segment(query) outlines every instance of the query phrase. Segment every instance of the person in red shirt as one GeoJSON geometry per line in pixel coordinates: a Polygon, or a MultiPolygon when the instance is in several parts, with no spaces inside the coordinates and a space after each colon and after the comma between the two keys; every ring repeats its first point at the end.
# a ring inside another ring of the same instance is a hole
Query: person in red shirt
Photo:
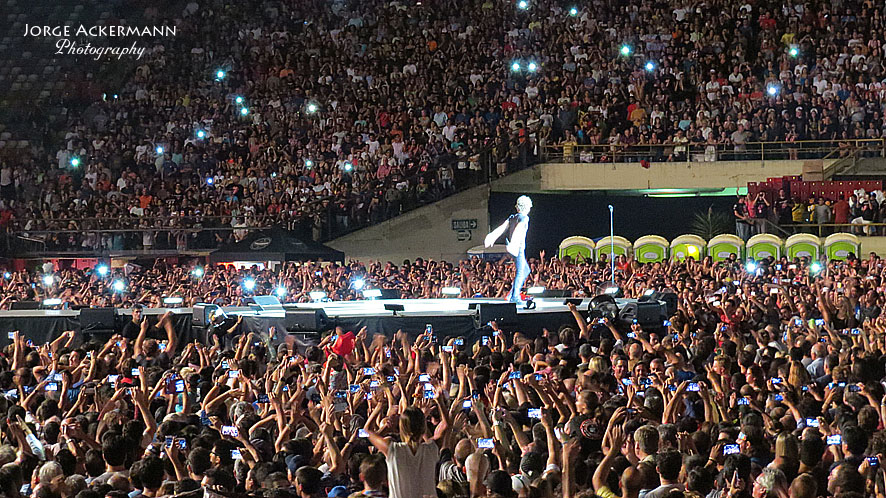
{"type": "Polygon", "coordinates": [[[849,223],[850,206],[848,202],[845,197],[845,194],[841,193],[839,196],[839,200],[835,203],[833,207],[834,219],[834,223],[839,224],[849,223]]]}

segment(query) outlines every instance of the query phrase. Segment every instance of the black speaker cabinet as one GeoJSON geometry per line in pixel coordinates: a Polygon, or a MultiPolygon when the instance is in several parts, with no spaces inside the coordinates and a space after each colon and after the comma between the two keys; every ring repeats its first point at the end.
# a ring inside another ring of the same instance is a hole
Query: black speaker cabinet
{"type": "Polygon", "coordinates": [[[79,314],[81,331],[85,332],[94,331],[114,331],[116,326],[116,313],[115,308],[108,307],[106,308],[85,308],[81,310],[79,314]]]}
{"type": "Polygon", "coordinates": [[[329,320],[324,310],[320,309],[298,309],[296,310],[286,310],[285,315],[285,325],[288,332],[319,332],[325,330],[329,327],[329,320]]]}
{"type": "Polygon", "coordinates": [[[491,321],[496,321],[498,325],[515,325],[517,321],[516,303],[477,303],[476,306],[478,313],[481,326],[486,324],[491,321]]]}
{"type": "Polygon", "coordinates": [[[666,318],[666,306],[663,302],[656,301],[638,302],[634,301],[625,304],[620,310],[618,316],[620,322],[626,325],[634,324],[634,320],[640,325],[644,327],[662,327],[664,319],[666,318]]]}

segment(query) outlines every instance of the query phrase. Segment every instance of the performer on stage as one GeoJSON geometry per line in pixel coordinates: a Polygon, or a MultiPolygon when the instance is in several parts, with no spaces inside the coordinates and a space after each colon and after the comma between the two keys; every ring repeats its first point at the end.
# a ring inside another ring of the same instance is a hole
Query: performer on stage
{"type": "Polygon", "coordinates": [[[497,228],[485,237],[485,247],[491,247],[506,232],[507,252],[514,257],[516,266],[516,273],[512,288],[508,296],[508,301],[517,303],[521,302],[520,295],[521,290],[528,276],[530,269],[525,257],[525,240],[529,222],[529,212],[532,207],[531,199],[524,195],[518,198],[516,204],[517,213],[512,215],[497,228]]]}

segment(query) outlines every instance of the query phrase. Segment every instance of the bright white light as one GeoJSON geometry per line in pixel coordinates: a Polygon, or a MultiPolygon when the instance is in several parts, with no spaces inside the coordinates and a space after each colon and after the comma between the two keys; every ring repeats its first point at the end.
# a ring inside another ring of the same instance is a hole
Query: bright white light
{"type": "Polygon", "coordinates": [[[42,304],[45,306],[56,306],[62,304],[62,300],[59,298],[51,298],[47,299],[44,299],[42,304]]]}
{"type": "Polygon", "coordinates": [[[48,286],[52,286],[54,282],[54,278],[53,275],[44,275],[42,279],[44,285],[48,286]]]}
{"type": "Polygon", "coordinates": [[[223,70],[218,70],[216,73],[216,78],[219,80],[224,79],[226,75],[225,71],[223,70]]]}
{"type": "Polygon", "coordinates": [[[196,131],[196,135],[198,139],[202,139],[206,137],[205,131],[201,130],[196,131]]]}
{"type": "Polygon", "coordinates": [[[655,69],[655,65],[652,61],[648,61],[645,65],[645,69],[650,72],[654,70],[655,69]]]}
{"type": "Polygon", "coordinates": [[[121,280],[115,280],[112,285],[112,289],[117,292],[122,292],[125,288],[125,283],[121,280]]]}
{"type": "Polygon", "coordinates": [[[365,298],[372,299],[379,298],[383,295],[380,289],[365,289],[361,292],[365,298]]]}
{"type": "Polygon", "coordinates": [[[812,273],[817,273],[821,271],[822,270],[822,266],[819,262],[815,262],[810,265],[810,269],[812,273]]]}
{"type": "Polygon", "coordinates": [[[204,270],[203,268],[198,266],[199,267],[194,268],[192,271],[193,276],[197,278],[202,278],[204,274],[204,270]]]}
{"type": "Polygon", "coordinates": [[[244,107],[243,106],[240,110],[240,114],[244,116],[249,114],[249,112],[248,108],[244,107]]]}
{"type": "Polygon", "coordinates": [[[327,296],[326,292],[322,291],[311,291],[309,294],[310,298],[314,301],[319,301],[325,299],[327,296]]]}
{"type": "Polygon", "coordinates": [[[288,292],[287,288],[283,286],[278,286],[275,290],[275,295],[280,298],[282,298],[286,296],[288,292]]]}
{"type": "Polygon", "coordinates": [[[653,289],[648,289],[642,294],[645,296],[650,296],[656,291],[653,289]]]}
{"type": "Polygon", "coordinates": [[[511,70],[514,72],[516,72],[520,71],[521,67],[520,63],[515,61],[516,62],[513,62],[511,66],[511,70]]]}
{"type": "Polygon", "coordinates": [[[770,96],[774,96],[778,94],[778,87],[775,85],[768,85],[767,88],[767,92],[770,96]]]}
{"type": "Polygon", "coordinates": [[[748,273],[753,273],[755,272],[757,268],[757,264],[752,261],[748,261],[745,266],[748,273]]]}
{"type": "Polygon", "coordinates": [[[349,172],[353,170],[353,166],[350,162],[346,162],[344,165],[344,171],[349,172]]]}
{"type": "Polygon", "coordinates": [[[365,282],[363,279],[359,278],[353,281],[352,286],[355,290],[360,290],[364,288],[365,282]]]}
{"type": "Polygon", "coordinates": [[[537,295],[541,294],[545,291],[545,287],[541,286],[533,286],[535,287],[530,287],[527,291],[528,294],[533,295],[537,295]]]}
{"type": "Polygon", "coordinates": [[[206,179],[206,183],[209,185],[213,185],[214,181],[214,178],[212,177],[207,177],[206,179]]]}
{"type": "Polygon", "coordinates": [[[252,291],[255,287],[256,284],[253,278],[248,278],[244,280],[242,284],[244,288],[248,291],[252,291]]]}
{"type": "Polygon", "coordinates": [[[4,272],[4,275],[3,275],[5,279],[10,279],[11,277],[11,273],[9,272],[4,272]]]}
{"type": "Polygon", "coordinates": [[[575,15],[576,17],[578,13],[578,9],[576,7],[572,7],[569,11],[569,14],[574,17],[575,15]]]}
{"type": "Polygon", "coordinates": [[[798,48],[794,47],[791,47],[789,51],[789,55],[792,57],[796,57],[799,55],[799,51],[798,48]]]}
{"type": "Polygon", "coordinates": [[[524,0],[519,0],[521,1],[518,1],[517,5],[519,9],[524,10],[528,9],[529,5],[528,1],[524,0]]]}
{"type": "Polygon", "coordinates": [[[73,157],[70,162],[70,164],[74,167],[79,167],[80,163],[80,159],[77,157],[73,157]]]}
{"type": "Polygon", "coordinates": [[[99,275],[103,277],[108,275],[109,271],[109,267],[106,265],[99,265],[96,270],[99,275]]]}
{"type": "Polygon", "coordinates": [[[309,169],[313,166],[313,161],[310,159],[306,159],[304,165],[305,163],[305,167],[309,169]]]}
{"type": "Polygon", "coordinates": [[[309,103],[306,108],[307,112],[310,113],[314,113],[318,110],[318,106],[314,103],[309,103]]]}
{"type": "Polygon", "coordinates": [[[461,294],[461,289],[458,287],[444,287],[441,291],[442,294],[445,295],[457,296],[461,294]]]}
{"type": "Polygon", "coordinates": [[[625,44],[621,46],[620,53],[624,56],[629,56],[632,50],[630,46],[625,44]]]}
{"type": "Polygon", "coordinates": [[[527,67],[528,71],[531,72],[535,72],[538,68],[537,64],[534,62],[530,62],[527,67]]]}
{"type": "Polygon", "coordinates": [[[161,146],[157,146],[156,148],[156,152],[158,155],[162,155],[164,152],[164,148],[161,146]]]}
{"type": "Polygon", "coordinates": [[[610,295],[614,295],[618,293],[619,289],[617,286],[612,286],[612,285],[603,289],[603,293],[606,294],[610,295]]]}
{"type": "Polygon", "coordinates": [[[235,99],[235,103],[237,104],[241,104],[244,102],[244,98],[241,96],[237,96],[235,99]]]}
{"type": "Polygon", "coordinates": [[[163,299],[163,303],[166,304],[182,304],[183,302],[183,298],[181,297],[164,297],[163,299]]]}

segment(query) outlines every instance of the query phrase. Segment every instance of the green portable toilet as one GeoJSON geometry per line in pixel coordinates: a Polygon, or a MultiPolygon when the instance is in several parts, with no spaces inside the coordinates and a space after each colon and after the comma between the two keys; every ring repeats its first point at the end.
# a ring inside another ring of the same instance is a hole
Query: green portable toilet
{"type": "Polygon", "coordinates": [[[860,243],[859,239],[856,235],[848,233],[835,233],[826,238],[824,244],[824,249],[828,260],[845,260],[850,252],[858,256],[860,249],[860,243]]]}
{"type": "Polygon", "coordinates": [[[738,236],[730,234],[722,234],[716,236],[709,241],[708,246],[708,255],[711,256],[714,262],[728,260],[730,256],[734,254],[741,261],[745,245],[743,240],[738,236]]]}
{"type": "Polygon", "coordinates": [[[697,261],[702,260],[705,254],[706,243],[703,238],[692,234],[686,234],[677,237],[670,242],[671,257],[676,259],[682,261],[690,257],[697,261]]]}
{"type": "Polygon", "coordinates": [[[758,234],[750,238],[746,245],[746,257],[758,261],[770,257],[777,258],[781,257],[782,239],[772,234],[758,234]]]}
{"type": "Polygon", "coordinates": [[[633,245],[633,251],[635,259],[641,263],[660,262],[666,260],[668,256],[669,243],[665,238],[657,235],[648,235],[638,238],[633,245]]]}
{"type": "Polygon", "coordinates": [[[590,238],[579,236],[571,236],[560,242],[558,253],[558,257],[561,259],[568,255],[574,261],[594,261],[595,244],[590,238]]]}
{"type": "Polygon", "coordinates": [[[813,261],[819,260],[821,253],[821,239],[817,236],[806,233],[793,234],[785,240],[785,253],[790,260],[797,258],[807,258],[813,261]]]}
{"type": "Polygon", "coordinates": [[[626,238],[619,236],[615,236],[612,239],[609,235],[598,239],[595,246],[596,253],[598,258],[602,254],[606,254],[618,256],[624,255],[627,256],[631,247],[631,243],[626,238]]]}

